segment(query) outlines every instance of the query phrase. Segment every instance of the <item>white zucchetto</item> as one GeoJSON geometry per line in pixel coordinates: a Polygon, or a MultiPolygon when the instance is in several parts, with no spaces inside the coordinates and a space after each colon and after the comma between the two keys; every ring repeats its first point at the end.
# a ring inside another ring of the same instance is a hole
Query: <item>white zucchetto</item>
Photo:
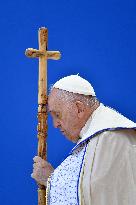
{"type": "Polygon", "coordinates": [[[53,86],[53,88],[56,88],[71,92],[85,95],[89,95],[96,96],[94,90],[92,86],[89,82],[78,75],[72,75],[65,77],[57,81],[53,86]]]}

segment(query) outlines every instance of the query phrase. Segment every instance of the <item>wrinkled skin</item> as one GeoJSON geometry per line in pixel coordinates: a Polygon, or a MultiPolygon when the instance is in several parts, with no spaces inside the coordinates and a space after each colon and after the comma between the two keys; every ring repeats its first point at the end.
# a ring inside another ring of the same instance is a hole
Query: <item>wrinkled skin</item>
{"type": "Polygon", "coordinates": [[[58,95],[58,89],[56,89],[54,88],[49,96],[48,101],[48,109],[52,117],[54,126],[55,128],[59,128],[62,133],[71,141],[73,142],[77,142],[79,138],[79,134],[82,128],[85,124],[91,113],[91,109],[84,105],[82,102],[78,101],[75,101],[73,102],[62,98],[64,97],[60,95],[58,95]]]}
{"type": "MultiPolygon", "coordinates": [[[[86,122],[93,112],[98,106],[98,105],[92,108],[89,107],[84,105],[85,104],[80,101],[76,101],[72,102],[65,99],[59,95],[58,94],[58,89],[54,88],[53,89],[50,94],[48,100],[48,110],[52,116],[53,122],[55,128],[59,128],[60,130],[67,138],[68,139],[73,142],[77,142],[79,138],[79,134],[81,130],[84,126],[86,122]]],[[[46,186],[47,179],[49,176],[53,171],[54,170],[52,166],[46,161],[37,156],[34,159],[33,172],[31,175],[32,179],[33,178],[39,183],[46,186]]]]}
{"type": "Polygon", "coordinates": [[[48,178],[54,170],[54,169],[51,165],[51,164],[44,160],[40,157],[38,156],[36,156],[32,159],[34,160],[33,169],[33,174],[32,172],[31,177],[35,179],[39,184],[46,186],[47,180],[48,178]]]}

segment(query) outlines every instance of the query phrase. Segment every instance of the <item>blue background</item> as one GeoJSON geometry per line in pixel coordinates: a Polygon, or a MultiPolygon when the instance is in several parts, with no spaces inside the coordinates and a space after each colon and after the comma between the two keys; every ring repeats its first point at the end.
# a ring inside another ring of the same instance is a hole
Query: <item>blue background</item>
{"type": "MultiPolygon", "coordinates": [[[[28,59],[24,54],[25,49],[29,47],[38,48],[37,34],[38,28],[44,26],[48,27],[49,33],[49,50],[60,50],[63,58],[59,61],[48,61],[48,85],[55,83],[58,79],[67,75],[79,73],[83,77],[90,81],[94,87],[98,98],[101,102],[114,108],[132,120],[136,121],[135,109],[136,101],[136,86],[135,86],[136,64],[136,0],[127,0],[83,0],[68,0],[50,1],[42,0],[38,1],[26,0],[21,1],[13,0],[8,0],[0,2],[0,95],[0,159],[0,204],[7,205],[29,205],[37,205],[37,185],[30,176],[32,169],[32,159],[37,152],[37,139],[36,135],[37,117],[37,95],[38,73],[38,59],[28,59]]],[[[58,130],[54,130],[51,119],[49,116],[48,143],[48,159],[55,168],[62,161],[74,145],[65,139],[58,130]]]]}

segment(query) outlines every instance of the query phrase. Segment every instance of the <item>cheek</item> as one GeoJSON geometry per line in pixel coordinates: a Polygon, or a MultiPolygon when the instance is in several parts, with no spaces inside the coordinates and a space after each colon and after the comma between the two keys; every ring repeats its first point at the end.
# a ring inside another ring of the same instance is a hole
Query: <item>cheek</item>
{"type": "Polygon", "coordinates": [[[61,125],[63,129],[68,130],[69,126],[70,126],[70,122],[71,120],[67,114],[66,116],[64,112],[63,115],[60,121],[61,121],[61,125]]]}
{"type": "Polygon", "coordinates": [[[77,129],[78,121],[78,119],[76,115],[72,114],[66,117],[68,118],[65,120],[65,125],[71,133],[73,131],[76,129],[77,129]]]}

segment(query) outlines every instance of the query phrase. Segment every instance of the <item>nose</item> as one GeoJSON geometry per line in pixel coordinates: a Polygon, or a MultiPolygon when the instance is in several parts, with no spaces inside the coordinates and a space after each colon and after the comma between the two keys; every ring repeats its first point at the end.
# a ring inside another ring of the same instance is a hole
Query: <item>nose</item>
{"type": "Polygon", "coordinates": [[[53,123],[55,128],[59,128],[60,126],[61,125],[59,120],[54,120],[53,122],[55,123],[53,123]]]}

